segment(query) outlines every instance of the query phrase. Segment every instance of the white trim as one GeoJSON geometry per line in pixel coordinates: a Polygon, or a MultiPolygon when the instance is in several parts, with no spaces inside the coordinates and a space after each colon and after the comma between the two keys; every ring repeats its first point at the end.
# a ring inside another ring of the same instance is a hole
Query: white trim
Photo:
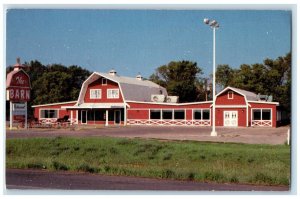
{"type": "Polygon", "coordinates": [[[119,89],[118,88],[116,89],[107,89],[107,99],[119,99],[120,98],[119,95],[119,89]],[[117,95],[115,98],[113,95],[109,96],[109,92],[111,92],[112,91],[117,91],[117,95]]]}
{"type": "Polygon", "coordinates": [[[138,101],[126,100],[126,103],[133,103],[148,104],[164,105],[173,105],[177,106],[190,105],[203,104],[212,103],[212,101],[197,102],[183,103],[169,103],[165,102],[167,103],[151,102],[146,102],[138,101]]]}
{"type": "Polygon", "coordinates": [[[234,95],[233,91],[228,91],[228,99],[234,99],[234,95]],[[231,94],[231,98],[230,96],[231,94]]]}
{"type": "Polygon", "coordinates": [[[234,111],[230,110],[231,111],[223,111],[223,126],[226,127],[238,127],[238,121],[239,123],[238,116],[238,111],[234,111]],[[229,113],[230,116],[232,116],[232,112],[235,112],[236,114],[236,126],[230,126],[232,125],[226,126],[225,123],[225,114],[226,112],[229,113]]]}
{"type": "Polygon", "coordinates": [[[280,102],[273,102],[259,101],[248,101],[249,103],[253,103],[266,104],[277,105],[278,107],[279,103],[280,102]]]}
{"type": "Polygon", "coordinates": [[[126,101],[124,97],[122,89],[120,83],[112,79],[107,76],[101,74],[97,72],[93,72],[96,74],[100,76],[100,77],[104,77],[109,80],[118,84],[119,89],[121,93],[121,95],[123,102],[127,102],[126,101]]]}
{"type": "Polygon", "coordinates": [[[32,108],[39,107],[48,106],[55,105],[66,104],[71,103],[75,103],[78,101],[71,101],[67,102],[63,102],[53,103],[48,104],[36,105],[31,106],[32,108]]]}
{"type": "Polygon", "coordinates": [[[267,122],[265,121],[272,123],[270,124],[271,128],[273,126],[273,122],[272,111],[273,108],[252,108],[251,111],[251,126],[256,126],[252,124],[255,122],[267,122]],[[262,110],[270,110],[270,120],[262,120],[262,110]],[[254,120],[253,117],[253,110],[260,110],[261,118],[260,120],[254,120]]]}
{"type": "Polygon", "coordinates": [[[211,115],[211,109],[209,108],[203,108],[201,109],[195,108],[193,109],[192,110],[192,120],[195,121],[211,121],[212,118],[211,117],[212,113],[211,115]],[[201,119],[195,119],[194,116],[194,111],[201,111],[201,119]],[[208,110],[209,112],[209,119],[203,119],[203,110],[208,110]]]}
{"type": "Polygon", "coordinates": [[[88,91],[90,91],[89,95],[90,93],[90,99],[102,99],[102,89],[91,89],[88,91]],[[92,96],[92,92],[95,91],[99,91],[99,97],[92,96]]]}
{"type": "MultiPolygon", "coordinates": [[[[216,105],[216,108],[247,108],[247,105],[216,105]]],[[[212,106],[213,105],[209,106],[212,107],[212,106]]]]}
{"type": "Polygon", "coordinates": [[[39,119],[58,119],[59,117],[59,110],[61,109],[57,108],[43,108],[39,109],[39,119]],[[41,111],[43,110],[56,110],[57,112],[57,117],[51,118],[45,118],[41,117],[41,111]]]}

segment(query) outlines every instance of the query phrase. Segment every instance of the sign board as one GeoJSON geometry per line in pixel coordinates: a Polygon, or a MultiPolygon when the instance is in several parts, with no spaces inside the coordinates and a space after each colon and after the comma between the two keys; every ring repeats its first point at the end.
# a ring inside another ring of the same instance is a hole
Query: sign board
{"type": "Polygon", "coordinates": [[[30,101],[30,88],[31,90],[30,78],[28,74],[22,69],[23,65],[20,64],[20,60],[18,57],[17,62],[17,63],[18,64],[14,65],[14,70],[7,74],[6,85],[7,94],[6,92],[7,101],[8,99],[10,102],[10,129],[12,129],[13,121],[16,121],[23,122],[24,120],[25,128],[27,128],[27,102],[30,101]]]}
{"type": "Polygon", "coordinates": [[[7,83],[6,87],[8,92],[7,93],[7,98],[9,101],[20,102],[25,102],[30,100],[30,79],[28,75],[24,70],[20,69],[19,70],[15,70],[10,72],[7,76],[7,83]]]}

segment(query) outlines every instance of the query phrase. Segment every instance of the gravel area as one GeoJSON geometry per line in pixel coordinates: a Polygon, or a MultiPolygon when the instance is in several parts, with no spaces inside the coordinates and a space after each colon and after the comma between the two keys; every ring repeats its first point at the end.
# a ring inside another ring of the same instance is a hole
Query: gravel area
{"type": "Polygon", "coordinates": [[[6,138],[20,138],[43,137],[72,136],[70,137],[85,137],[106,136],[115,137],[138,138],[152,139],[173,140],[189,140],[198,141],[221,142],[248,143],[251,144],[284,144],[287,139],[287,132],[290,126],[285,126],[277,128],[256,127],[234,128],[216,128],[218,136],[214,137],[210,136],[211,127],[202,127],[160,126],[117,126],[112,127],[92,126],[79,126],[75,128],[59,129],[38,129],[16,130],[7,130],[6,134],[6,138]]]}

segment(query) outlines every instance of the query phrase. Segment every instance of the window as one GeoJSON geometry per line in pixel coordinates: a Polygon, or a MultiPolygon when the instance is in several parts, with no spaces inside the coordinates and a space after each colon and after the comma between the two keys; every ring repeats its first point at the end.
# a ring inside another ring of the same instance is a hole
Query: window
{"type": "Polygon", "coordinates": [[[262,120],[271,120],[271,110],[262,110],[262,120]]]}
{"type": "Polygon", "coordinates": [[[230,91],[228,93],[228,99],[233,99],[233,93],[234,92],[230,91]]]}
{"type": "Polygon", "coordinates": [[[90,89],[90,99],[101,99],[101,89],[90,89]]]}
{"type": "Polygon", "coordinates": [[[163,110],[162,113],[163,119],[172,119],[172,117],[173,113],[172,115],[172,110],[163,110]]]}
{"type": "Polygon", "coordinates": [[[193,116],[194,120],[210,120],[210,110],[208,109],[200,109],[198,110],[193,110],[193,116]]]}
{"type": "Polygon", "coordinates": [[[194,110],[194,120],[201,120],[202,118],[202,111],[200,110],[194,110]]]}
{"type": "Polygon", "coordinates": [[[119,98],[119,89],[108,89],[107,92],[107,98],[110,99],[115,98],[119,98]]]}
{"type": "Polygon", "coordinates": [[[261,110],[253,110],[253,120],[261,120],[261,110]]]}
{"type": "Polygon", "coordinates": [[[102,79],[102,85],[107,85],[107,79],[103,78],[102,79]]]}
{"type": "Polygon", "coordinates": [[[252,112],[252,119],[255,120],[271,120],[271,109],[253,109],[252,112]]]}
{"type": "Polygon", "coordinates": [[[58,118],[58,110],[41,110],[41,114],[40,117],[43,118],[58,118]]]}
{"type": "Polygon", "coordinates": [[[159,110],[150,110],[150,119],[161,119],[161,111],[159,110]]]}
{"type": "Polygon", "coordinates": [[[183,110],[174,110],[174,117],[175,121],[177,119],[185,119],[185,111],[183,110]]]}
{"type": "Polygon", "coordinates": [[[201,119],[205,120],[209,120],[210,118],[210,110],[203,110],[203,118],[201,119]]]}

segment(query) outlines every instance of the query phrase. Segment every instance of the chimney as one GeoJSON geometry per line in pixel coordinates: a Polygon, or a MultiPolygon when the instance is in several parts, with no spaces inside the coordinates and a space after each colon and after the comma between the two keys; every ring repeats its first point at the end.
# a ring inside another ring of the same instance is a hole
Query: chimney
{"type": "Polygon", "coordinates": [[[137,80],[142,81],[143,79],[143,78],[139,73],[136,77],[137,80]]]}
{"type": "Polygon", "coordinates": [[[113,69],[109,71],[109,75],[111,75],[115,76],[117,73],[117,72],[113,69]]]}
{"type": "Polygon", "coordinates": [[[16,61],[18,62],[14,65],[14,70],[17,71],[23,67],[23,66],[20,62],[20,57],[17,57],[16,61]]]}

